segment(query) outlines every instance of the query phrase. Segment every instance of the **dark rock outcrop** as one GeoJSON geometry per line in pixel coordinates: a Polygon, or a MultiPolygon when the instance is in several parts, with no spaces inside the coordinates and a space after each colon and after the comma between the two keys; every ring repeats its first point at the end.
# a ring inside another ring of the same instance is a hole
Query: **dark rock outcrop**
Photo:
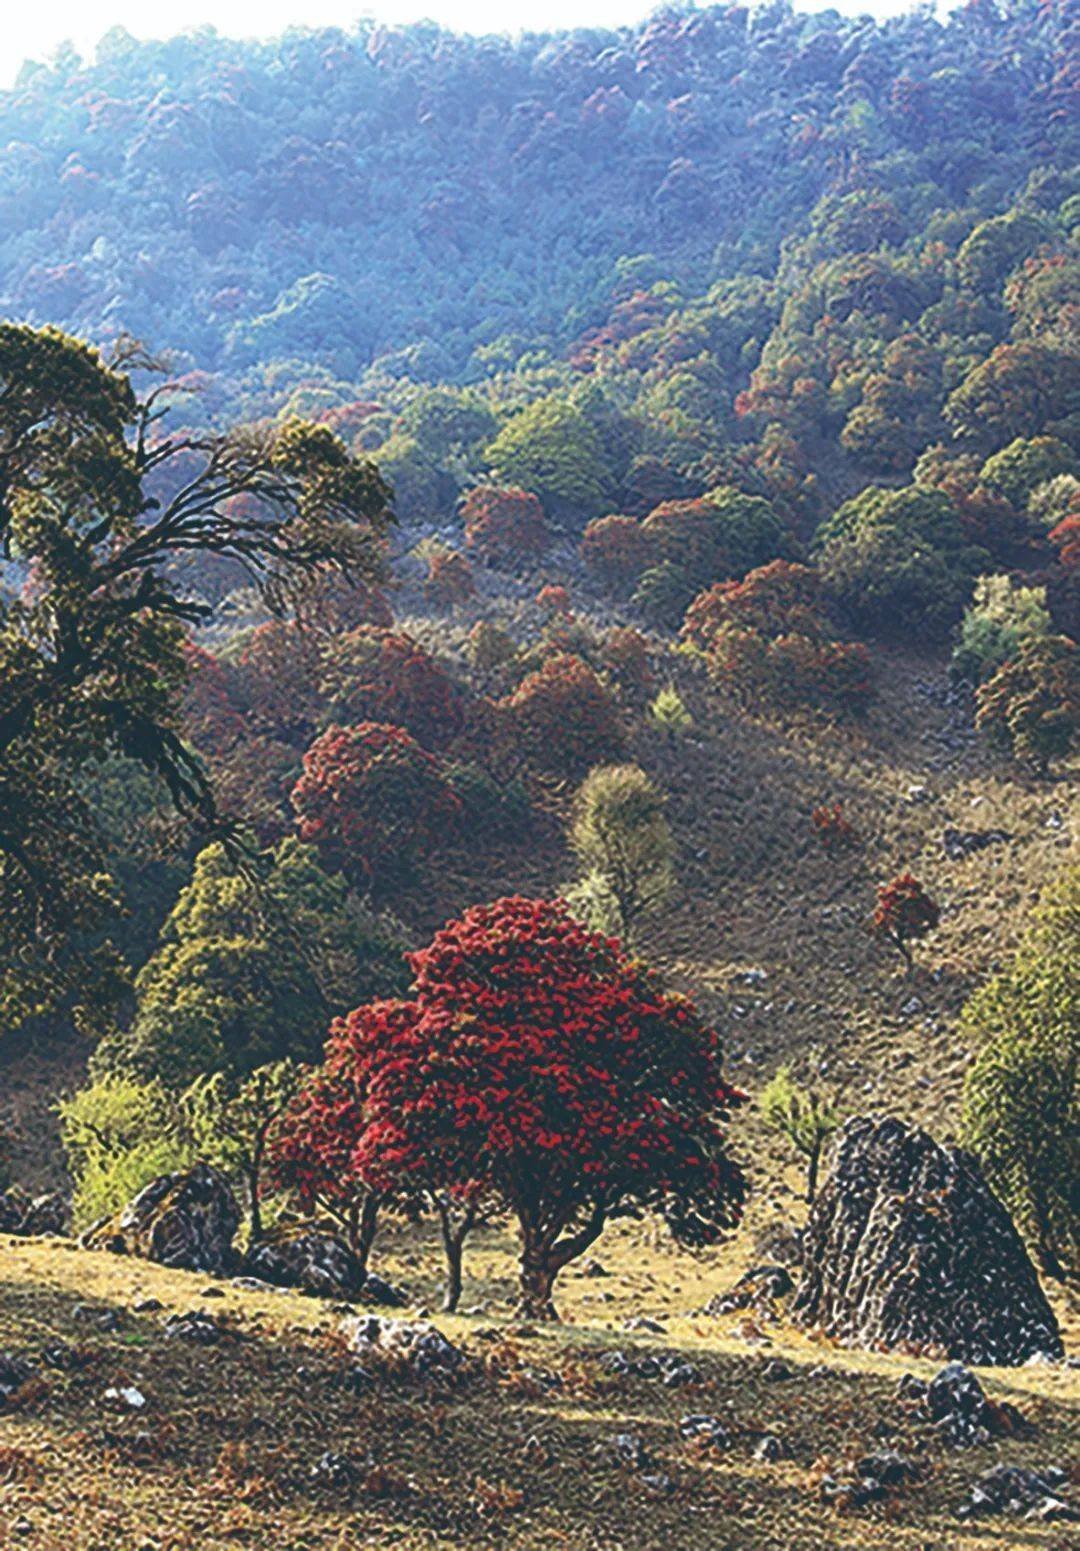
{"type": "Polygon", "coordinates": [[[842,1340],[871,1348],[940,1353],[969,1363],[1017,1365],[1038,1354],[1060,1357],[1061,1336],[1032,1264],[1006,1210],[988,1188],[974,1159],[960,1149],[940,1145],[924,1132],[892,1118],[862,1117],[847,1121],[837,1140],[830,1174],[819,1195],[805,1233],[803,1271],[792,1308],[797,1318],[842,1340]]]}
{"type": "Polygon", "coordinates": [[[171,1267],[212,1272],[226,1270],[233,1260],[233,1242],[242,1212],[224,1175],[201,1161],[187,1171],[161,1176],[143,1188],[121,1212],[88,1230],[81,1241],[84,1247],[141,1257],[171,1267]]]}
{"type": "Polygon", "coordinates": [[[404,1294],[383,1279],[365,1270],[360,1261],[340,1237],[320,1230],[291,1228],[262,1240],[249,1251],[244,1263],[244,1272],[274,1286],[296,1288],[315,1295],[400,1307],[407,1301],[404,1294]]]}
{"type": "Polygon", "coordinates": [[[770,1264],[753,1267],[745,1272],[731,1288],[715,1297],[705,1306],[704,1313],[711,1316],[720,1316],[748,1308],[767,1309],[792,1292],[794,1284],[789,1271],[782,1265],[770,1264]]]}
{"type": "Polygon", "coordinates": [[[1029,1468],[999,1463],[979,1478],[972,1490],[970,1501],[960,1509],[959,1516],[965,1518],[999,1514],[1007,1514],[1041,1522],[1080,1521],[1080,1511],[1062,1498],[1061,1491],[1068,1481],[1065,1471],[1056,1466],[1029,1468]]]}
{"type": "Polygon", "coordinates": [[[17,1184],[0,1193],[0,1232],[17,1236],[35,1236],[63,1234],[67,1219],[67,1209],[63,1198],[58,1193],[48,1193],[33,1197],[17,1184]]]}
{"type": "Polygon", "coordinates": [[[0,1409],[20,1391],[35,1376],[37,1370],[28,1359],[10,1351],[0,1351],[0,1409]]]}
{"type": "Polygon", "coordinates": [[[1030,1425],[1020,1411],[1009,1402],[992,1402],[986,1395],[977,1377],[960,1363],[954,1362],[943,1367],[929,1383],[909,1374],[902,1379],[899,1390],[900,1398],[914,1404],[954,1447],[963,1448],[983,1445],[993,1437],[1022,1435],[1031,1431],[1030,1425]]]}
{"type": "Polygon", "coordinates": [[[983,831],[965,830],[950,827],[945,829],[942,835],[942,848],[950,860],[960,860],[994,846],[1008,843],[1012,838],[1011,834],[1002,830],[987,830],[983,831]]]}

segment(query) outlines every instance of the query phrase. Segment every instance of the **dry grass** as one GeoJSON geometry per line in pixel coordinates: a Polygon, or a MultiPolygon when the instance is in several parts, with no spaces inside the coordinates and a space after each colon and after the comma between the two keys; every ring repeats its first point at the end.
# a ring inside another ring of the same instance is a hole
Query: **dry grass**
{"type": "MultiPolygon", "coordinates": [[[[529,1330],[513,1322],[511,1245],[499,1229],[485,1233],[470,1254],[466,1304],[480,1303],[476,1314],[437,1320],[474,1357],[474,1371],[461,1387],[438,1393],[389,1378],[370,1394],[351,1396],[340,1382],[348,1363],[330,1305],[293,1295],[260,1293],[56,1243],[4,1240],[0,1249],[0,1345],[32,1353],[64,1341],[81,1351],[79,1368],[57,1371],[1,1422],[6,1455],[0,1454],[0,1546],[28,1544],[42,1551],[218,1551],[239,1546],[296,1551],[352,1547],[488,1547],[617,1551],[829,1548],[972,1551],[986,1546],[1065,1548],[1062,1528],[988,1520],[968,1529],[954,1515],[976,1476],[996,1462],[1065,1462],[1076,1437],[1080,1392],[1072,1370],[1037,1368],[983,1373],[989,1394],[1018,1403],[1036,1426],[1035,1436],[968,1453],[951,1451],[894,1400],[896,1381],[903,1371],[932,1371],[926,1363],[838,1349],[779,1323],[692,1313],[733,1276],[735,1257],[681,1253],[647,1228],[626,1226],[605,1235],[598,1252],[607,1277],[566,1274],[559,1290],[565,1325],[529,1330]],[[922,1464],[923,1478],[879,1505],[843,1512],[820,1502],[816,1482],[826,1470],[879,1447],[896,1447],[922,1464]],[[596,1357],[613,1346],[683,1352],[700,1372],[688,1389],[605,1374],[596,1357]],[[195,1348],[165,1337],[161,1324],[168,1311],[208,1310],[233,1333],[217,1347],[195,1348]],[[624,1431],[639,1435],[672,1485],[662,1492],[612,1461],[611,1440],[624,1431]],[[711,1458],[683,1442],[678,1418],[695,1411],[716,1414],[735,1436],[733,1447],[711,1458]],[[352,1485],[331,1488],[312,1481],[309,1469],[326,1449],[349,1456],[356,1468],[352,1485]],[[104,1399],[106,1389],[134,1383],[148,1399],[144,1411],[123,1415],[104,1399]],[[72,1312],[77,1301],[120,1311],[120,1327],[103,1333],[72,1312]],[[763,1431],[783,1437],[786,1459],[755,1461],[752,1447],[763,1431]],[[662,1335],[629,1335],[621,1328],[630,1314],[647,1314],[664,1325],[662,1335]],[[761,1369],[779,1355],[798,1375],[785,1383],[765,1382],[761,1369]],[[150,1296],[162,1310],[134,1315],[131,1305],[150,1296]]],[[[402,1282],[421,1308],[433,1299],[434,1246],[405,1228],[384,1240],[379,1268],[402,1282]]]]}

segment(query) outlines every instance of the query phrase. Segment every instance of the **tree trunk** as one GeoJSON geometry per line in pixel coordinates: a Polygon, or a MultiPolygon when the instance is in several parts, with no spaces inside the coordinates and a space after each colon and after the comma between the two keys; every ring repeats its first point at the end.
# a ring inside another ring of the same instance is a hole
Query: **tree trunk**
{"type": "Polygon", "coordinates": [[[458,1235],[451,1233],[444,1236],[444,1247],[447,1270],[447,1274],[443,1293],[442,1308],[444,1312],[451,1313],[456,1312],[462,1292],[462,1277],[463,1243],[458,1235]]]}
{"type": "Polygon", "coordinates": [[[378,1196],[366,1194],[360,1202],[353,1202],[349,1209],[347,1231],[348,1243],[358,1261],[361,1270],[366,1276],[371,1249],[377,1231],[379,1202],[378,1196]]]}
{"type": "Polygon", "coordinates": [[[821,1151],[821,1142],[817,1141],[810,1151],[808,1161],[807,1186],[806,1200],[811,1206],[815,1200],[821,1151]]]}
{"type": "Polygon", "coordinates": [[[250,1223],[250,1242],[253,1246],[263,1237],[263,1228],[259,1195],[259,1173],[256,1167],[249,1171],[248,1180],[250,1223]]]}
{"type": "Polygon", "coordinates": [[[531,1252],[527,1250],[522,1253],[520,1264],[519,1285],[520,1293],[518,1311],[523,1318],[540,1321],[557,1321],[559,1317],[553,1304],[552,1292],[556,1271],[549,1258],[541,1252],[531,1252]]]}

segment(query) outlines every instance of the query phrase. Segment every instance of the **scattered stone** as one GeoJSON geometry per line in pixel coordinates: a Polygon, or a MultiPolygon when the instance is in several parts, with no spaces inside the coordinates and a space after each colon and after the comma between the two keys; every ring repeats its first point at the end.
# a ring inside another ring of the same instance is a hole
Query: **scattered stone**
{"type": "Polygon", "coordinates": [[[664,1324],[659,1320],[646,1316],[638,1315],[625,1320],[623,1328],[628,1332],[635,1332],[657,1334],[664,1334],[664,1324]]]}
{"type": "Polygon", "coordinates": [[[970,1500],[959,1509],[959,1517],[966,1518],[1006,1514],[1044,1522],[1080,1520],[1080,1512],[1061,1497],[1060,1493],[1068,1478],[1063,1470],[1056,1466],[1029,1468],[999,1464],[982,1475],[972,1488],[970,1500]]]}
{"type": "MultiPolygon", "coordinates": [[[[368,1271],[359,1295],[361,1302],[371,1305],[398,1308],[406,1306],[408,1299],[403,1291],[376,1273],[368,1271]]],[[[484,1313],[484,1306],[479,1306],[474,1312],[484,1313]]]]}
{"type": "Polygon", "coordinates": [[[767,1309],[774,1303],[790,1294],[794,1285],[791,1275],[783,1265],[767,1264],[752,1268],[743,1274],[728,1291],[717,1295],[706,1305],[704,1313],[709,1316],[720,1316],[746,1308],[767,1309]]]}
{"type": "Polygon", "coordinates": [[[680,1420],[679,1427],[681,1436],[689,1442],[702,1443],[716,1449],[727,1449],[732,1443],[731,1435],[719,1418],[710,1414],[695,1414],[685,1416],[680,1420]]]}
{"type": "Polygon", "coordinates": [[[105,1390],[103,1398],[108,1403],[115,1406],[120,1406],[130,1411],[140,1411],[146,1408],[147,1400],[145,1396],[136,1386],[109,1387],[105,1390]]]}
{"type": "Polygon", "coordinates": [[[889,1450],[864,1456],[856,1462],[856,1473],[862,1478],[879,1482],[884,1486],[894,1486],[916,1479],[920,1475],[919,1467],[909,1459],[895,1451],[889,1450]]]}
{"type": "Polygon", "coordinates": [[[223,1289],[213,1286],[209,1286],[201,1289],[200,1296],[207,1298],[217,1299],[224,1298],[225,1294],[223,1289]]]}
{"type": "Polygon", "coordinates": [[[32,1197],[21,1186],[14,1185],[0,1192],[0,1233],[16,1236],[41,1236],[63,1234],[67,1219],[67,1208],[63,1197],[56,1193],[47,1193],[32,1197]]]}
{"type": "Polygon", "coordinates": [[[71,1317],[81,1323],[89,1323],[102,1332],[111,1332],[121,1328],[123,1321],[120,1312],[111,1308],[82,1303],[76,1303],[71,1310],[71,1317]]]}
{"type": "Polygon", "coordinates": [[[600,1261],[593,1257],[584,1261],[580,1268],[580,1275],[591,1278],[607,1278],[610,1274],[600,1261]]]}
{"type": "Polygon", "coordinates": [[[224,1333],[223,1329],[213,1317],[200,1310],[192,1310],[182,1314],[172,1314],[164,1322],[165,1333],[170,1338],[180,1339],[195,1345],[213,1345],[219,1343],[224,1333]]]}
{"type": "Polygon", "coordinates": [[[65,1343],[57,1343],[40,1351],[39,1360],[43,1366],[62,1371],[75,1371],[86,1365],[88,1359],[86,1354],[65,1343]]]}
{"type": "Polygon", "coordinates": [[[339,1489],[349,1487],[355,1479],[356,1468],[350,1457],[335,1451],[325,1451],[312,1466],[309,1472],[309,1478],[315,1485],[339,1489]]]}
{"type": "Polygon", "coordinates": [[[995,1403],[988,1399],[977,1377],[959,1363],[951,1363],[942,1368],[920,1393],[914,1385],[908,1386],[908,1396],[919,1401],[928,1418],[954,1447],[972,1447],[986,1443],[993,1436],[1013,1436],[1031,1431],[1030,1425],[1016,1407],[1007,1402],[995,1403]]]}
{"type": "Polygon", "coordinates": [[[700,1376],[699,1371],[680,1354],[660,1352],[639,1353],[616,1350],[604,1354],[600,1359],[600,1365],[605,1371],[622,1376],[629,1376],[650,1380],[660,1380],[668,1387],[678,1387],[697,1382],[700,1376]]]}
{"type": "Polygon", "coordinates": [[[157,1312],[161,1312],[163,1305],[160,1300],[152,1296],[139,1299],[132,1306],[133,1313],[142,1314],[157,1312]]]}
{"type": "Polygon", "coordinates": [[[957,1359],[978,1364],[1017,1365],[1038,1351],[1060,1356],[1063,1348],[1057,1324],[1026,1251],[1007,1212],[987,1186],[974,1159],[960,1149],[940,1145],[925,1132],[891,1117],[857,1117],[846,1122],[835,1145],[832,1168],[813,1208],[805,1234],[803,1270],[792,1309],[804,1324],[822,1327],[829,1335],[871,1348],[938,1349],[957,1359]]]}
{"type": "Polygon", "coordinates": [[[781,1439],[773,1434],[766,1434],[759,1439],[755,1445],[753,1452],[755,1458],[764,1461],[777,1461],[783,1458],[785,1450],[781,1439]]]}
{"type": "Polygon", "coordinates": [[[766,1363],[760,1374],[762,1380],[770,1382],[782,1382],[792,1380],[795,1376],[794,1371],[785,1363],[778,1359],[772,1359],[766,1363]]]}
{"type": "Polygon", "coordinates": [[[905,794],[907,802],[914,805],[925,803],[930,800],[932,794],[927,786],[915,783],[909,786],[905,794]]]}
{"type": "Polygon", "coordinates": [[[29,1360],[9,1351],[0,1351],[0,1406],[4,1405],[27,1383],[35,1376],[37,1369],[29,1360]]]}
{"type": "Polygon", "coordinates": [[[622,1467],[639,1471],[647,1468],[653,1461],[643,1441],[637,1434],[616,1434],[612,1441],[611,1450],[616,1462],[622,1467]]]}
{"type": "Polygon", "coordinates": [[[425,1322],[409,1322],[372,1315],[366,1315],[343,1321],[342,1328],[353,1352],[363,1357],[380,1361],[392,1367],[399,1367],[416,1376],[456,1376],[465,1364],[465,1353],[450,1341],[432,1324],[425,1322]]]}
{"type": "Polygon", "coordinates": [[[142,1257],[170,1267],[209,1272],[226,1270],[233,1257],[232,1245],[242,1214],[226,1178],[207,1163],[198,1162],[190,1170],[161,1176],[144,1187],[120,1213],[93,1226],[80,1241],[83,1247],[142,1257]]]}
{"type": "Polygon", "coordinates": [[[1011,834],[1002,830],[964,830],[950,827],[945,829],[942,835],[942,847],[949,860],[960,860],[993,846],[1007,843],[1013,839],[1011,834]]]}

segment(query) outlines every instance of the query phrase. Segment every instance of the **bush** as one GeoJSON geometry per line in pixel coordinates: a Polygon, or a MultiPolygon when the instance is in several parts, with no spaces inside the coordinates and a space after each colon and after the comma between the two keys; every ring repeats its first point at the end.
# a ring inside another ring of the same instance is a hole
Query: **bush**
{"type": "Polygon", "coordinates": [[[574,616],[569,591],[563,584],[544,584],[538,592],[536,600],[537,604],[552,620],[570,621],[574,616]]]}
{"type": "Polygon", "coordinates": [[[1080,869],[1073,867],[1045,894],[1014,963],[980,988],[964,1007],[960,1029],[981,1046],[965,1083],[962,1129],[963,1142],[978,1156],[990,1182],[1032,1242],[1044,1272],[1060,1279],[1080,1255],[1080,1090],[1076,1079],[1080,1066],[1080,869]]]}
{"type": "Polygon", "coordinates": [[[455,550],[440,548],[433,551],[428,558],[428,574],[424,585],[425,597],[429,604],[439,608],[452,608],[466,604],[476,596],[476,586],[472,568],[466,556],[455,550]]]}
{"type": "Polygon", "coordinates": [[[877,905],[871,923],[871,932],[876,938],[892,943],[900,952],[909,968],[913,963],[909,943],[927,935],[938,926],[940,918],[940,909],[920,883],[911,873],[904,873],[879,889],[877,905]]]}
{"type": "Polygon", "coordinates": [[[992,743],[1045,776],[1053,759],[1066,758],[1076,745],[1080,731],[1080,649],[1066,636],[1047,636],[1024,644],[976,692],[976,724],[992,743]]]}
{"type": "Polygon", "coordinates": [[[304,757],[302,775],[291,795],[302,839],[315,845],[326,864],[362,889],[382,889],[412,876],[421,853],[437,844],[457,823],[461,805],[448,787],[442,765],[400,727],[366,721],[356,726],[333,726],[316,739],[304,757]]]}
{"type": "Polygon", "coordinates": [[[1002,575],[981,577],[976,583],[972,602],[965,612],[951,660],[951,670],[957,676],[976,684],[990,675],[1025,644],[1049,635],[1052,621],[1046,606],[1046,589],[1042,587],[1023,587],[1002,575]]]}
{"type": "Polygon", "coordinates": [[[845,816],[839,803],[835,803],[830,806],[820,806],[814,809],[811,816],[811,824],[826,850],[832,852],[857,844],[858,837],[854,827],[845,816]]]}
{"type": "Polygon", "coordinates": [[[789,532],[764,498],[745,494],[732,487],[721,487],[698,499],[665,502],[652,511],[642,525],[642,532],[658,560],[678,565],[696,586],[706,585],[719,578],[739,576],[781,554],[790,541],[789,532]]]}
{"type": "Polygon", "coordinates": [[[335,720],[346,722],[377,721],[403,727],[426,746],[437,749],[459,734],[465,721],[465,696],[443,666],[408,634],[364,626],[331,643],[324,656],[321,689],[335,720]]]}
{"type": "Polygon", "coordinates": [[[547,658],[540,668],[527,676],[512,694],[498,704],[509,735],[528,761],[537,768],[562,777],[579,775],[593,764],[619,752],[623,738],[613,697],[592,669],[577,656],[559,653],[547,658]]]}
{"type": "Polygon", "coordinates": [[[650,705],[648,713],[650,722],[668,736],[670,742],[674,743],[678,736],[686,733],[693,724],[693,719],[684,702],[674,685],[669,684],[660,690],[650,705]]]}
{"type": "Polygon", "coordinates": [[[460,513],[464,523],[466,546],[481,559],[491,563],[515,566],[536,558],[550,545],[550,537],[542,506],[536,496],[515,486],[501,487],[488,485],[475,487],[462,498],[460,513]]]}
{"type": "Polygon", "coordinates": [[[72,1212],[74,1225],[81,1229],[120,1210],[141,1189],[158,1176],[188,1167],[194,1161],[191,1147],[182,1134],[175,1102],[159,1082],[141,1082],[115,1074],[100,1078],[58,1105],[62,1143],[74,1186],[72,1212]]]}
{"type": "Polygon", "coordinates": [[[828,1096],[811,1087],[803,1087],[795,1081],[789,1067],[782,1066],[762,1091],[759,1101],[766,1123],[789,1139],[797,1151],[807,1158],[807,1202],[813,1203],[816,1193],[818,1174],[823,1147],[839,1126],[840,1119],[835,1102],[828,1096]]]}
{"type": "Polygon", "coordinates": [[[631,604],[652,627],[660,629],[677,629],[695,590],[693,581],[687,571],[672,561],[666,560],[644,571],[631,597],[631,604]]]}
{"type": "Polygon", "coordinates": [[[870,659],[865,647],[830,639],[829,625],[820,606],[820,589],[817,575],[807,567],[779,561],[749,573],[743,581],[720,583],[695,599],[688,610],[682,634],[690,645],[703,653],[713,679],[748,705],[764,699],[780,705],[801,705],[845,711],[862,709],[871,692],[870,659]]]}
{"type": "Polygon", "coordinates": [[[610,590],[621,593],[631,590],[652,559],[653,547],[640,522],[632,517],[614,514],[593,520],[585,527],[579,550],[582,561],[610,590]]]}
{"type": "Polygon", "coordinates": [[[476,764],[460,761],[447,764],[444,773],[448,787],[460,805],[459,823],[462,831],[481,840],[489,836],[520,835],[530,822],[531,807],[527,793],[519,780],[498,780],[476,764]]]}
{"type": "Polygon", "coordinates": [[[579,901],[585,906],[584,917],[598,930],[615,931],[630,941],[641,918],[658,908],[674,892],[674,841],[663,812],[664,798],[645,772],[637,765],[599,766],[589,773],[576,795],[568,841],[584,870],[582,881],[566,895],[572,909],[579,901]]]}
{"type": "Polygon", "coordinates": [[[644,694],[651,688],[653,677],[650,662],[649,642],[642,632],[632,627],[617,627],[608,631],[601,643],[600,654],[601,663],[623,690],[633,694],[644,694]]]}
{"type": "Polygon", "coordinates": [[[500,626],[486,620],[478,620],[471,629],[466,644],[466,656],[471,666],[479,673],[489,675],[506,666],[517,654],[517,645],[512,635],[500,626]]]}

